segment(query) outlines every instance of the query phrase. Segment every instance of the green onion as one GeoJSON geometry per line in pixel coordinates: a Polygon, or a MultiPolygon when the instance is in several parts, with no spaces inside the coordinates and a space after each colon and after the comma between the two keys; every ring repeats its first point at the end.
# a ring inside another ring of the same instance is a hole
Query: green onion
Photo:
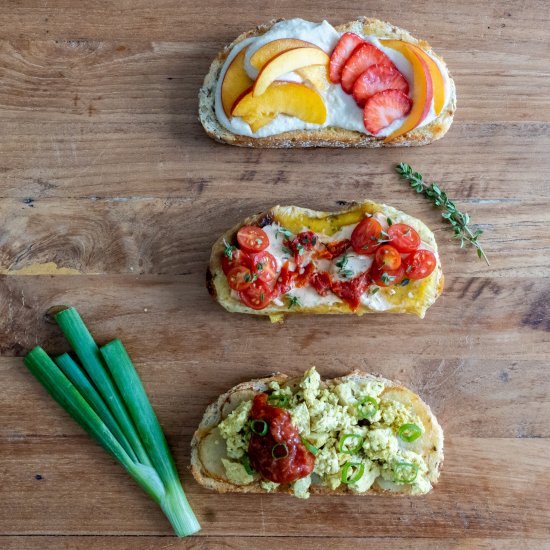
{"type": "Polygon", "coordinates": [[[267,434],[268,430],[268,425],[266,421],[262,420],[251,420],[250,423],[250,427],[252,431],[256,434],[260,436],[264,436],[267,434]],[[256,425],[260,425],[260,428],[257,428],[256,425]]]}
{"type": "Polygon", "coordinates": [[[66,353],[54,359],[57,365],[94,410],[127,453],[134,462],[138,461],[134,452],[125,436],[103,400],[91,383],[89,379],[78,364],[66,353]]]}
{"type": "Polygon", "coordinates": [[[355,434],[344,434],[339,441],[339,451],[348,454],[353,454],[359,452],[363,445],[364,439],[361,435],[355,434]],[[350,447],[350,443],[355,439],[357,441],[354,447],[350,447]]]}
{"type": "Polygon", "coordinates": [[[416,464],[405,462],[399,462],[394,465],[393,469],[394,473],[394,482],[401,483],[412,483],[416,479],[418,472],[418,467],[416,464]]]}
{"type": "Polygon", "coordinates": [[[315,457],[319,452],[319,449],[304,438],[301,435],[301,440],[304,445],[308,451],[312,453],[315,457]]]}
{"type": "Polygon", "coordinates": [[[139,462],[143,464],[151,465],[150,460],[141,442],[120,395],[103,363],[100,351],[77,311],[73,307],[62,311],[54,317],[79,359],[82,365],[105,402],[110,409],[138,458],[139,462]]]}
{"type": "Polygon", "coordinates": [[[57,357],[57,366],[41,347],[36,347],[24,359],[24,363],[55,400],[108,452],[114,457],[163,510],[178,536],[187,536],[201,529],[186,499],[171,455],[162,431],[139,378],[127,354],[119,341],[112,342],[102,349],[112,374],[114,382],[94,341],[74,309],[67,309],[56,316],[87,373],[67,354],[57,357]],[[140,456],[144,456],[147,461],[142,461],[140,456]]]}
{"type": "Polygon", "coordinates": [[[356,407],[357,411],[357,415],[359,419],[369,419],[374,416],[379,409],[379,405],[375,398],[370,396],[366,396],[358,401],[356,407]]]}
{"type": "Polygon", "coordinates": [[[272,456],[275,460],[279,460],[287,457],[289,453],[288,446],[284,443],[278,443],[273,447],[271,452],[272,456]],[[276,454],[278,453],[277,449],[278,449],[281,448],[285,454],[281,455],[276,454]]]}
{"type": "Polygon", "coordinates": [[[403,424],[398,431],[398,435],[403,441],[408,442],[412,442],[419,438],[422,434],[422,429],[418,425],[411,423],[407,424],[403,424]]]}
{"type": "Polygon", "coordinates": [[[289,399],[288,395],[283,394],[277,395],[279,394],[271,394],[268,398],[268,400],[267,400],[269,404],[275,407],[282,408],[288,408],[289,403],[289,399]]]}
{"type": "Polygon", "coordinates": [[[249,456],[246,453],[241,460],[241,462],[245,469],[246,470],[247,474],[252,475],[257,472],[251,467],[250,460],[249,456]]]}
{"type": "Polygon", "coordinates": [[[171,454],[164,434],[138,375],[121,341],[117,339],[107,344],[101,348],[101,352],[123,398],[156,471],[164,484],[166,495],[160,505],[163,511],[170,521],[177,534],[182,535],[192,532],[196,532],[200,527],[192,511],[182,488],[173,458],[171,454]]]}
{"type": "Polygon", "coordinates": [[[365,468],[364,463],[360,463],[346,462],[342,470],[341,477],[341,482],[347,485],[354,483],[360,480],[364,474],[365,468]]]}

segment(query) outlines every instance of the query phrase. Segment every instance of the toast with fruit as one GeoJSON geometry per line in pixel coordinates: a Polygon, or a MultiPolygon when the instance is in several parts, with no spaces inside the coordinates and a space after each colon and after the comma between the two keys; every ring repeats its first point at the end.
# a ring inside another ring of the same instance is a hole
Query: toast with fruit
{"type": "Polygon", "coordinates": [[[280,374],[239,384],[223,394],[208,407],[192,440],[191,466],[194,477],[201,485],[219,492],[274,493],[288,493],[300,498],[308,498],[310,494],[352,494],[419,495],[429,493],[438,480],[443,459],[443,432],[429,406],[415,393],[395,382],[357,370],[340,378],[322,380],[314,367],[294,379],[280,374]]]}
{"type": "Polygon", "coordinates": [[[239,146],[283,148],[290,147],[367,147],[424,145],[442,137],[451,125],[456,107],[455,86],[444,61],[435,54],[427,42],[414,38],[406,31],[377,19],[362,18],[333,28],[327,21],[318,24],[298,19],[274,21],[243,34],[218,54],[205,78],[199,93],[199,114],[201,122],[208,135],[217,141],[239,146]]]}
{"type": "Polygon", "coordinates": [[[339,212],[321,212],[293,206],[276,206],[264,213],[248,218],[222,235],[213,246],[207,276],[207,286],[212,296],[228,311],[269,316],[272,321],[279,321],[285,314],[314,313],[324,314],[351,313],[359,315],[378,312],[412,313],[422,318],[441,293],[443,286],[443,274],[434,235],[423,222],[391,207],[366,201],[339,212]]]}

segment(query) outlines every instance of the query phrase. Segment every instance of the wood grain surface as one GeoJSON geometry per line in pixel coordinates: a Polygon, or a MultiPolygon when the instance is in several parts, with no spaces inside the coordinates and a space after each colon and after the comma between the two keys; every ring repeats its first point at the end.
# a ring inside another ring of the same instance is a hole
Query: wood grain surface
{"type": "Polygon", "coordinates": [[[0,411],[0,547],[9,549],[290,548],[550,548],[550,258],[550,14],[546,0],[371,1],[235,2],[64,0],[5,0],[0,7],[0,411]],[[454,124],[444,139],[424,148],[385,150],[245,150],[214,144],[203,132],[197,118],[197,92],[215,52],[243,31],[274,17],[327,18],[336,25],[362,14],[390,21],[427,40],[445,58],[457,84],[458,108],[454,124]],[[198,486],[188,472],[190,438],[207,404],[236,382],[276,371],[296,374],[313,364],[328,377],[359,367],[401,380],[431,404],[446,432],[445,463],[438,488],[425,498],[354,497],[312,497],[308,502],[277,495],[216,495],[198,486]],[[408,316],[298,317],[276,326],[249,316],[230,315],[210,300],[203,283],[210,247],[220,233],[247,215],[279,203],[327,209],[356,198],[369,198],[401,208],[429,223],[439,241],[446,278],[445,293],[422,321],[408,316]],[[57,305],[76,305],[100,343],[117,336],[126,343],[169,439],[189,498],[204,529],[196,537],[178,542],[160,511],[113,461],[50,399],[22,365],[21,356],[39,342],[52,354],[68,348],[48,313],[57,305]],[[440,184],[485,232],[482,239],[492,264],[487,268],[471,250],[460,250],[436,211],[399,181],[392,167],[403,160],[440,184]]]}

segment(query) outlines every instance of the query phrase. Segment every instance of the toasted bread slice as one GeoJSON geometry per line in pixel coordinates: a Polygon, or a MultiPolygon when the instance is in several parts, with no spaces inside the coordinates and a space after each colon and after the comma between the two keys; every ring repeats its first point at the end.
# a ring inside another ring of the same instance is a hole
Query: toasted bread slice
{"type": "MultiPolygon", "coordinates": [[[[276,381],[282,386],[288,385],[292,387],[300,382],[301,378],[290,378],[282,373],[276,375],[239,384],[220,396],[206,410],[201,422],[192,439],[191,468],[194,477],[203,486],[221,493],[231,492],[258,493],[268,492],[260,484],[260,479],[256,474],[256,479],[248,485],[235,485],[227,479],[221,458],[227,458],[225,441],[217,428],[218,424],[232,412],[243,401],[252,399],[256,394],[267,391],[271,382],[276,381]]],[[[412,408],[421,421],[425,430],[422,437],[415,442],[413,450],[422,456],[428,468],[427,478],[432,487],[437,483],[444,456],[443,449],[443,431],[429,406],[416,394],[399,383],[390,381],[378,375],[369,374],[356,370],[347,375],[323,382],[323,387],[330,383],[349,382],[358,383],[375,380],[384,384],[383,395],[412,408]]],[[[379,477],[368,491],[361,493],[354,492],[346,485],[340,485],[335,491],[326,486],[313,483],[310,489],[311,494],[362,494],[386,494],[399,496],[415,494],[411,485],[393,483],[379,477]]],[[[276,492],[292,494],[291,484],[279,484],[272,492],[276,492]]]]}
{"type": "MultiPolygon", "coordinates": [[[[425,145],[443,137],[451,125],[456,108],[456,91],[453,79],[449,73],[449,99],[440,114],[427,125],[414,129],[386,143],[383,138],[355,131],[329,126],[323,128],[308,130],[296,130],[261,138],[250,137],[232,133],[220,124],[215,114],[215,92],[220,73],[226,59],[235,45],[246,39],[264,34],[276,23],[284,19],[277,19],[264,24],[242,34],[220,52],[212,63],[199,92],[199,118],[207,134],[216,141],[238,146],[264,148],[302,148],[309,147],[368,148],[425,145]]],[[[417,45],[444,65],[444,61],[434,53],[428,42],[416,39],[405,30],[377,19],[362,17],[356,20],[336,26],[338,32],[355,32],[380,38],[397,39],[417,45]]]]}
{"type": "Polygon", "coordinates": [[[427,310],[442,292],[444,281],[441,265],[437,252],[437,246],[434,235],[423,222],[390,206],[369,201],[350,203],[348,208],[338,212],[328,212],[316,211],[295,206],[276,206],[264,213],[250,217],[227,231],[213,244],[206,280],[208,291],[225,309],[231,312],[270,316],[274,321],[287,314],[334,314],[353,313],[360,315],[382,311],[390,313],[411,313],[423,318],[427,310]],[[224,251],[224,242],[234,243],[238,230],[244,225],[256,225],[260,227],[276,223],[296,233],[308,228],[316,232],[333,232],[346,225],[358,222],[366,214],[378,214],[384,217],[410,225],[418,232],[423,242],[433,250],[437,259],[437,266],[431,275],[425,279],[413,281],[406,286],[397,286],[389,288],[380,288],[378,294],[378,307],[361,304],[357,310],[353,312],[347,304],[341,301],[336,303],[291,307],[287,305],[277,305],[273,302],[263,309],[255,310],[248,307],[236,297],[230,288],[221,266],[221,261],[224,251]]]}

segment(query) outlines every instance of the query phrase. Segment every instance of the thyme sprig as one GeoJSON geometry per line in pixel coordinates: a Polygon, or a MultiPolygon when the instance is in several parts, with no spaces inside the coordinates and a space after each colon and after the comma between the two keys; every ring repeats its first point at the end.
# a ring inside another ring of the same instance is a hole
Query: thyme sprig
{"type": "Polygon", "coordinates": [[[476,248],[478,257],[484,259],[489,266],[489,261],[478,239],[484,232],[480,229],[473,230],[469,227],[470,217],[467,212],[462,212],[458,209],[453,201],[449,199],[446,193],[435,183],[428,184],[424,183],[423,177],[420,173],[413,171],[412,167],[405,163],[401,163],[395,167],[397,172],[403,179],[408,181],[410,185],[417,193],[421,193],[427,198],[432,201],[435,206],[444,210],[440,215],[452,225],[455,237],[460,240],[460,245],[462,249],[467,242],[476,248]]]}

